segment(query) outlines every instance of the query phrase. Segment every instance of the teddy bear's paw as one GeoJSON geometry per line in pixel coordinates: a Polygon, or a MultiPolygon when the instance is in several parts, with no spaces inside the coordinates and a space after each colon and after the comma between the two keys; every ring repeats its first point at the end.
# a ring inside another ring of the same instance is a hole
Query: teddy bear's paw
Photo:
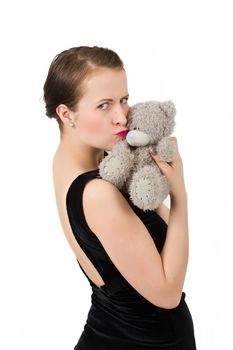
{"type": "Polygon", "coordinates": [[[116,156],[112,156],[107,160],[106,161],[104,165],[103,170],[107,177],[108,176],[113,176],[119,172],[122,167],[122,162],[120,158],[116,156]]]}
{"type": "Polygon", "coordinates": [[[171,162],[174,158],[176,153],[176,148],[174,144],[171,140],[170,137],[164,137],[159,141],[157,146],[156,149],[159,155],[160,159],[167,162],[171,162]]]}
{"type": "Polygon", "coordinates": [[[155,166],[145,166],[134,174],[131,181],[129,185],[129,191],[130,197],[132,201],[135,205],[143,210],[154,210],[162,203],[169,193],[169,185],[167,180],[165,176],[159,173],[155,166]]]}
{"type": "Polygon", "coordinates": [[[120,171],[122,168],[123,164],[121,158],[115,155],[114,156],[110,154],[111,155],[109,155],[103,159],[99,165],[99,171],[100,175],[102,178],[111,182],[115,185],[119,187],[121,186],[121,180],[119,176],[118,176],[120,171]]]}
{"type": "Polygon", "coordinates": [[[104,158],[99,165],[99,173],[102,178],[109,181],[119,188],[123,187],[133,165],[133,156],[129,154],[128,153],[126,158],[121,155],[109,154],[108,156],[104,157],[104,158]]]}

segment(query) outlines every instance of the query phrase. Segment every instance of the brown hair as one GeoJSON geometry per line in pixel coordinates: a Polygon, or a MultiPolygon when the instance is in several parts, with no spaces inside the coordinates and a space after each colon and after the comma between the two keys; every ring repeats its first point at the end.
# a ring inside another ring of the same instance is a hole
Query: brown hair
{"type": "Polygon", "coordinates": [[[82,83],[89,74],[99,67],[106,67],[116,69],[124,69],[123,63],[119,56],[113,51],[109,49],[95,46],[91,47],[87,46],[80,46],[68,49],[55,56],[50,66],[44,86],[44,99],[46,111],[46,115],[50,118],[55,118],[59,125],[60,131],[62,131],[62,122],[56,111],[57,106],[62,103],[64,104],[73,111],[75,107],[83,95],[82,83]]]}

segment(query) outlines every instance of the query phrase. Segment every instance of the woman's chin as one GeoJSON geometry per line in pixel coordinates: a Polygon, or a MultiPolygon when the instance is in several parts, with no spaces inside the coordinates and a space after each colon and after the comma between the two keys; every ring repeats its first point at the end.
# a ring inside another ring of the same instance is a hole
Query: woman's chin
{"type": "Polygon", "coordinates": [[[110,144],[112,145],[108,145],[105,147],[105,151],[107,151],[107,152],[112,150],[112,149],[114,145],[115,144],[110,144]]]}

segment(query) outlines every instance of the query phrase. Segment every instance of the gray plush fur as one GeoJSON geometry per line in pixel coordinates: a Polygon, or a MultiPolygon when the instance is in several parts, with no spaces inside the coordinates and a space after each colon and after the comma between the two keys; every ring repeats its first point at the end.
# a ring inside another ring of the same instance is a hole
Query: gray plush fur
{"type": "Polygon", "coordinates": [[[157,151],[161,159],[167,162],[171,162],[175,154],[175,146],[169,137],[174,130],[176,109],[173,102],[170,100],[165,102],[154,101],[150,101],[138,103],[129,108],[127,127],[129,131],[126,138],[118,141],[113,147],[110,153],[102,159],[99,165],[99,171],[102,178],[109,181],[119,188],[129,193],[130,198],[135,205],[143,210],[154,210],[162,203],[169,193],[169,184],[166,177],[162,173],[149,152],[151,145],[157,151]]]}

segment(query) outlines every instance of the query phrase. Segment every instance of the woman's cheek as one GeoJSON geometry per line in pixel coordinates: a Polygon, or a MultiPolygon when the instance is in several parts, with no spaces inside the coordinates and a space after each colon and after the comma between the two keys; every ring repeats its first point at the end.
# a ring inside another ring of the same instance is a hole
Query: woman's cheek
{"type": "Polygon", "coordinates": [[[101,122],[102,121],[92,120],[90,121],[86,120],[88,121],[83,122],[81,126],[82,130],[85,132],[89,133],[94,134],[99,131],[100,131],[101,127],[102,127],[101,122]]]}

